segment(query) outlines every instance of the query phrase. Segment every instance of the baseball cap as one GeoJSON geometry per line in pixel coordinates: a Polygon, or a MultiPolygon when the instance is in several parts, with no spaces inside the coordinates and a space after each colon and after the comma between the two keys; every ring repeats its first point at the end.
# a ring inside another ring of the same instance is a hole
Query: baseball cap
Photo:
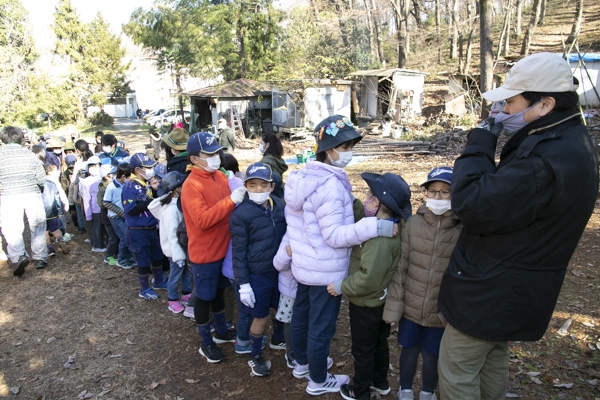
{"type": "Polygon", "coordinates": [[[420,185],[425,186],[432,182],[437,181],[441,181],[446,183],[451,184],[453,169],[447,166],[438,167],[434,168],[429,172],[427,177],[427,181],[420,185]]]}
{"type": "Polygon", "coordinates": [[[195,153],[200,152],[208,154],[213,154],[219,151],[222,147],[218,143],[216,138],[212,135],[206,132],[198,132],[191,136],[187,143],[186,149],[188,153],[195,153]]]}
{"type": "Polygon", "coordinates": [[[320,153],[328,149],[337,147],[343,143],[353,140],[355,144],[362,139],[362,137],[359,132],[355,129],[352,122],[346,117],[342,115],[333,115],[320,122],[315,128],[314,132],[316,136],[317,146],[315,153],[320,153]]]}
{"type": "Polygon", "coordinates": [[[256,163],[252,164],[248,167],[246,171],[246,175],[243,182],[245,182],[251,179],[261,179],[268,182],[273,182],[271,167],[267,165],[260,162],[256,163]]]}
{"type": "Polygon", "coordinates": [[[166,165],[162,164],[157,164],[154,168],[155,174],[158,176],[162,179],[167,173],[167,169],[166,165]]]}
{"type": "Polygon", "coordinates": [[[100,174],[102,178],[103,178],[109,174],[111,174],[115,173],[117,169],[116,167],[111,165],[112,164],[105,164],[100,167],[100,174]]]}
{"type": "Polygon", "coordinates": [[[163,177],[157,192],[160,197],[166,193],[171,192],[183,184],[187,176],[177,171],[172,171],[166,174],[163,177]]]}
{"type": "Polygon", "coordinates": [[[89,157],[86,164],[88,165],[101,164],[101,161],[99,157],[97,156],[93,156],[89,157]]]}
{"type": "Polygon", "coordinates": [[[360,175],[365,180],[371,191],[379,200],[382,203],[396,214],[406,221],[412,214],[412,209],[410,201],[411,193],[410,188],[406,181],[398,175],[390,173],[386,173],[382,175],[374,173],[365,172],[360,175]]]}
{"type": "Polygon", "coordinates": [[[75,155],[71,154],[70,154],[65,157],[65,162],[67,165],[71,165],[75,164],[77,160],[75,155]]]}
{"type": "Polygon", "coordinates": [[[150,159],[146,154],[142,153],[135,153],[131,158],[129,161],[131,171],[133,172],[135,168],[147,167],[146,168],[154,167],[157,162],[150,159]]]}
{"type": "Polygon", "coordinates": [[[547,52],[542,52],[523,58],[514,65],[507,75],[507,79],[502,86],[493,90],[483,93],[482,96],[489,101],[501,101],[525,92],[567,92],[575,90],[574,88],[572,72],[568,63],[559,55],[547,52]]]}

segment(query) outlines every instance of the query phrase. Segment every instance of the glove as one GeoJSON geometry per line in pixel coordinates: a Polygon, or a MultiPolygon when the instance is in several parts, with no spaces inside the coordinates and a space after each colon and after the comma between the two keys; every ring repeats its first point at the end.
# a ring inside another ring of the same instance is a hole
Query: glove
{"type": "Polygon", "coordinates": [[[496,124],[495,122],[495,118],[491,117],[486,119],[482,121],[478,127],[478,128],[490,131],[492,133],[496,136],[497,136],[502,132],[503,128],[503,124],[501,123],[496,124]]]}
{"type": "Polygon", "coordinates": [[[185,266],[185,262],[184,260],[180,260],[175,263],[181,268],[183,268],[185,266]]]}
{"type": "Polygon", "coordinates": [[[248,283],[240,285],[239,291],[240,295],[240,301],[245,305],[251,308],[254,308],[255,300],[255,298],[251,285],[248,283]]]}
{"type": "Polygon", "coordinates": [[[245,187],[240,187],[236,189],[235,189],[230,196],[231,199],[236,205],[240,203],[244,200],[244,196],[247,190],[245,187]]]}
{"type": "Polygon", "coordinates": [[[389,238],[393,237],[393,227],[394,223],[393,221],[383,220],[377,220],[377,234],[378,236],[389,237],[389,238]]]}

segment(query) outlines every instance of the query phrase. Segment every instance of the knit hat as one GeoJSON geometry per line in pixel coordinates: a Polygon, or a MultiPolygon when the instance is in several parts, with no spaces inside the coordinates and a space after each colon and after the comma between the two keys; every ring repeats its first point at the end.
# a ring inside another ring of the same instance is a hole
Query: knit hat
{"type": "Polygon", "coordinates": [[[427,177],[427,181],[420,186],[426,186],[430,183],[436,181],[441,181],[446,183],[451,184],[453,169],[447,166],[443,166],[441,167],[437,167],[433,169],[429,173],[427,177]]]}
{"type": "Polygon", "coordinates": [[[162,141],[170,148],[180,151],[185,151],[187,143],[189,139],[189,133],[185,129],[181,128],[174,128],[168,135],[163,136],[162,141]]]}
{"type": "Polygon", "coordinates": [[[320,153],[326,150],[337,147],[343,143],[350,141],[354,141],[354,144],[358,143],[362,138],[359,132],[354,127],[351,121],[346,117],[342,115],[334,115],[325,119],[318,124],[315,129],[314,132],[316,136],[317,146],[315,153],[320,153]]]}
{"type": "Polygon", "coordinates": [[[412,214],[412,210],[410,201],[411,193],[410,188],[404,179],[397,175],[390,173],[386,173],[382,175],[378,174],[365,172],[360,175],[365,180],[374,196],[378,198],[380,202],[399,216],[406,221],[412,214]]]}
{"type": "Polygon", "coordinates": [[[164,195],[166,193],[171,192],[183,184],[187,176],[177,171],[172,171],[164,175],[156,193],[160,196],[164,195]]]}
{"type": "Polygon", "coordinates": [[[261,179],[268,182],[273,182],[272,172],[270,166],[267,165],[260,162],[256,162],[258,163],[251,164],[246,171],[246,175],[243,182],[245,182],[251,179],[261,179]]]}
{"type": "Polygon", "coordinates": [[[206,132],[198,132],[191,136],[187,143],[186,149],[188,153],[196,153],[201,152],[207,154],[213,154],[219,151],[222,147],[218,143],[216,138],[212,135],[206,132]]]}

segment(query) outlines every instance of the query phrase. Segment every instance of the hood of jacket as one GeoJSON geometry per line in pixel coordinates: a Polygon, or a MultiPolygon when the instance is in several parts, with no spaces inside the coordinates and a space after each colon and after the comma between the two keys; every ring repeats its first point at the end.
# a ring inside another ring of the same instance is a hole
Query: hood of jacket
{"type": "Polygon", "coordinates": [[[305,168],[291,173],[287,179],[285,195],[286,206],[295,211],[301,211],[305,202],[320,186],[328,180],[336,177],[346,189],[351,192],[352,188],[347,176],[343,169],[326,164],[321,162],[308,160],[305,168]]]}
{"type": "Polygon", "coordinates": [[[283,159],[279,158],[276,157],[270,154],[265,156],[261,159],[260,163],[261,162],[268,165],[276,172],[280,175],[283,176],[284,173],[288,170],[288,166],[283,159]]]}

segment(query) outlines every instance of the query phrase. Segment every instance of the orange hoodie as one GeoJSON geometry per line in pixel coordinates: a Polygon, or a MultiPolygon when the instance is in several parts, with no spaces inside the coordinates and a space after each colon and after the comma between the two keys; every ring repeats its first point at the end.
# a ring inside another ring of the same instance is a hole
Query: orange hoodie
{"type": "Polygon", "coordinates": [[[188,247],[189,259],[196,264],[201,264],[214,262],[225,258],[230,238],[229,218],[235,208],[235,204],[230,197],[231,192],[229,188],[227,176],[221,172],[209,173],[202,169],[192,166],[191,172],[182,187],[181,200],[188,237],[188,247]]]}

